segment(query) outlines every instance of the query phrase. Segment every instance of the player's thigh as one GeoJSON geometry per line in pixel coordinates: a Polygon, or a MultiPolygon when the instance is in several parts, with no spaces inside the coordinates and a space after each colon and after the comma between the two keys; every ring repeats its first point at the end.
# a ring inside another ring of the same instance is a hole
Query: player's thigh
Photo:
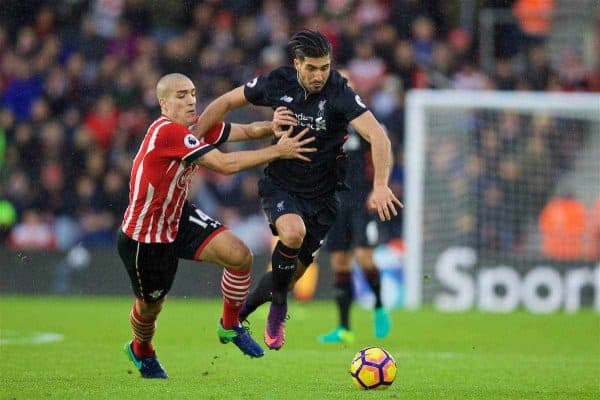
{"type": "Polygon", "coordinates": [[[156,302],[163,298],[170,290],[177,270],[178,260],[173,244],[169,243],[142,243],[132,240],[123,233],[119,231],[118,240],[118,251],[130,279],[132,289],[137,297],[142,299],[146,302],[156,302]]]}
{"type": "Polygon", "coordinates": [[[201,255],[206,247],[217,237],[228,229],[223,225],[194,206],[185,202],[179,224],[177,236],[174,243],[177,250],[177,254],[180,258],[197,261],[203,260],[201,255]]]}
{"type": "Polygon", "coordinates": [[[245,243],[229,230],[225,230],[216,235],[203,249],[199,256],[201,260],[217,264],[227,268],[242,269],[251,267],[252,263],[252,253],[245,243]]]}
{"type": "Polygon", "coordinates": [[[303,235],[305,231],[304,223],[302,220],[302,214],[298,206],[298,200],[286,191],[280,188],[267,178],[264,178],[259,181],[258,187],[259,195],[261,199],[261,206],[266,216],[274,236],[283,236],[279,229],[285,229],[284,235],[290,235],[293,229],[303,235]]]}

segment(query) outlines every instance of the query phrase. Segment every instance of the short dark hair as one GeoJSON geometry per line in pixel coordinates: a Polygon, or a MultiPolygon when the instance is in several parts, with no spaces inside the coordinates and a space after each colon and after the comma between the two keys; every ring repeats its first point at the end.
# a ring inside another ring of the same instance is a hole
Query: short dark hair
{"type": "Polygon", "coordinates": [[[302,60],[306,57],[316,58],[325,56],[331,54],[331,45],[328,40],[321,32],[307,29],[296,33],[291,39],[288,44],[291,51],[294,57],[302,60]]]}

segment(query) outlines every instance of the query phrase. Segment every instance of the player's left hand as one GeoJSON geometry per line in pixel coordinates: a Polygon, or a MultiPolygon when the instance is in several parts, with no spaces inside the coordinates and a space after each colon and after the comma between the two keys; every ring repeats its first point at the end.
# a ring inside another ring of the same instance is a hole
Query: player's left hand
{"type": "Polygon", "coordinates": [[[387,185],[382,186],[375,186],[367,201],[368,208],[372,211],[377,211],[380,221],[389,221],[392,216],[397,216],[398,214],[396,207],[401,208],[405,207],[402,204],[387,185]]]}
{"type": "Polygon", "coordinates": [[[289,108],[282,106],[276,108],[271,125],[275,137],[281,137],[283,133],[288,131],[298,124],[295,115],[289,108]]]}

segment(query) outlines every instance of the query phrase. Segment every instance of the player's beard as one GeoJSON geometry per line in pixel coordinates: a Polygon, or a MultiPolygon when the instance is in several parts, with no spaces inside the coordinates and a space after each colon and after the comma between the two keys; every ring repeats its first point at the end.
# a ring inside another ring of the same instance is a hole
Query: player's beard
{"type": "Polygon", "coordinates": [[[311,93],[316,93],[320,92],[323,88],[324,86],[324,82],[321,82],[317,85],[316,83],[312,83],[310,86],[311,90],[311,93]]]}

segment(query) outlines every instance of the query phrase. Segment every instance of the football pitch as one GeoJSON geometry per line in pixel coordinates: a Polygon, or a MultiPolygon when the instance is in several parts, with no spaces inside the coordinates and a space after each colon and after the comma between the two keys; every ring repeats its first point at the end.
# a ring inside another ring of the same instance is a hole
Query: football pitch
{"type": "MultiPolygon", "coordinates": [[[[271,399],[315,400],[330,399],[600,399],[600,316],[590,310],[577,314],[533,315],[522,312],[505,315],[485,314],[477,312],[446,314],[427,309],[416,312],[393,311],[393,333],[384,340],[374,340],[370,312],[355,305],[352,316],[357,340],[352,346],[318,344],[316,337],[334,326],[336,311],[332,302],[291,303],[289,313],[291,317],[287,324],[287,342],[281,351],[267,351],[262,359],[244,357],[233,344],[221,345],[216,338],[216,323],[221,311],[220,301],[212,300],[169,298],[163,310],[154,342],[160,361],[171,377],[165,381],[151,381],[142,379],[122,351],[123,345],[131,336],[128,317],[132,300],[127,298],[71,297],[0,297],[0,399],[271,399]],[[357,350],[368,345],[379,345],[390,351],[397,362],[398,374],[394,384],[385,391],[360,391],[353,386],[348,371],[351,359],[357,350]]],[[[251,319],[251,331],[261,344],[267,307],[263,306],[251,319]]]]}

